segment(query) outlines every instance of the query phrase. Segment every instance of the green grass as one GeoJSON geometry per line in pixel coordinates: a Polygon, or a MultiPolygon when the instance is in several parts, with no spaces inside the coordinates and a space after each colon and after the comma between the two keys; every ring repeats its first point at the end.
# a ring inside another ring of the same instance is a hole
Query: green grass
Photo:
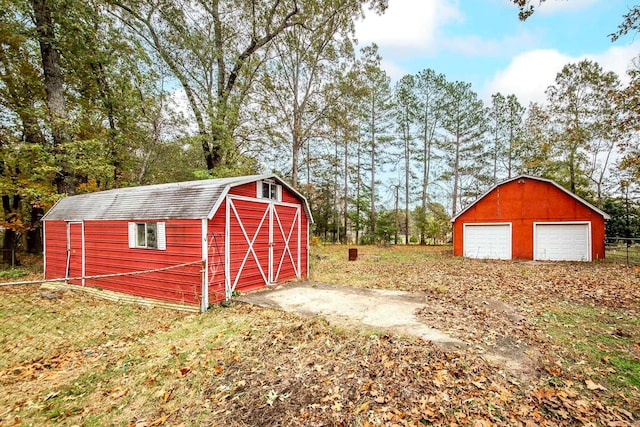
{"type": "Polygon", "coordinates": [[[553,311],[546,312],[541,319],[552,342],[559,350],[564,359],[566,369],[578,372],[586,378],[592,378],[605,382],[604,386],[615,391],[622,391],[629,386],[640,390],[640,319],[607,308],[579,305],[562,304],[555,307],[553,311]]]}
{"type": "MultiPolygon", "coordinates": [[[[592,413],[572,412],[571,416],[602,420],[611,407],[621,407],[639,416],[640,363],[640,324],[635,272],[631,269],[599,264],[541,264],[477,261],[450,256],[450,248],[412,247],[379,248],[358,246],[358,262],[348,262],[348,246],[315,246],[310,257],[312,280],[352,286],[389,288],[424,293],[450,311],[443,315],[452,324],[478,321],[456,314],[496,297],[522,310],[532,327],[522,326],[522,333],[537,333],[528,343],[539,348],[554,368],[557,360],[563,368],[520,389],[506,379],[504,374],[470,353],[443,353],[429,344],[371,327],[356,329],[331,325],[323,320],[233,303],[227,309],[216,306],[200,316],[114,303],[71,291],[51,300],[36,286],[0,288],[0,425],[10,424],[18,416],[25,425],[180,425],[246,425],[269,424],[291,425],[360,424],[363,419],[376,426],[398,415],[396,408],[415,421],[442,425],[472,425],[470,414],[490,417],[496,424],[516,425],[516,420],[554,421],[553,414],[545,410],[563,401],[554,395],[532,397],[531,388],[548,388],[566,397],[567,390],[594,403],[592,413]],[[423,395],[439,399],[442,391],[433,389],[436,380],[445,383],[447,400],[434,403],[433,409],[422,400],[423,395]],[[607,390],[587,391],[586,379],[605,386],[607,390]],[[385,404],[374,403],[375,393],[389,390],[385,404]],[[378,411],[385,411],[389,418],[378,417],[378,411]],[[342,409],[334,409],[334,403],[342,402],[342,409]],[[474,382],[488,387],[481,391],[474,382]],[[332,397],[340,392],[342,401],[332,397]]],[[[477,328],[481,335],[494,330],[495,322],[477,328]]]]}
{"type": "Polygon", "coordinates": [[[23,268],[17,268],[13,267],[5,270],[0,270],[0,279],[15,279],[26,276],[29,272],[29,271],[23,268]]]}

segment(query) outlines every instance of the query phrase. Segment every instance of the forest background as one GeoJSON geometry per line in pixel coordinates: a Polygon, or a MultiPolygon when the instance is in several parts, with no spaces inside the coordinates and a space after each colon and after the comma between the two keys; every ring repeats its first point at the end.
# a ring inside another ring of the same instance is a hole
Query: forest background
{"type": "MultiPolygon", "coordinates": [[[[369,9],[384,14],[388,0],[142,0],[0,0],[0,176],[4,261],[17,249],[32,253],[42,253],[41,217],[56,200],[67,195],[138,185],[272,172],[281,176],[308,198],[316,222],[312,233],[327,241],[430,243],[447,241],[450,234],[450,218],[497,182],[523,173],[549,178],[610,214],[607,236],[640,237],[639,196],[640,60],[633,64],[624,79],[589,59],[566,65],[545,93],[546,101],[523,106],[515,95],[496,93],[485,103],[467,82],[449,80],[444,74],[428,68],[393,82],[381,66],[382,59],[375,44],[358,49],[353,23],[369,9]]],[[[638,32],[640,6],[633,6],[610,38],[638,32]]],[[[514,0],[514,18],[527,19],[538,2],[514,0]]]]}

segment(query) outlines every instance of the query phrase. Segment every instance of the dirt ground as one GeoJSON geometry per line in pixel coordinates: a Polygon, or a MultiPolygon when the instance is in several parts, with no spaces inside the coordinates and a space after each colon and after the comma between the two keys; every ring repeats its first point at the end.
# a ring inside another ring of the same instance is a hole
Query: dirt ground
{"type": "MultiPolygon", "coordinates": [[[[488,361],[514,374],[528,378],[535,375],[535,364],[528,355],[532,351],[529,347],[506,336],[501,337],[491,345],[461,340],[431,326],[424,316],[419,316],[421,312],[433,313],[442,311],[446,308],[434,302],[428,302],[425,296],[404,291],[377,289],[354,288],[315,282],[297,282],[243,295],[237,301],[312,316],[319,316],[338,326],[365,327],[418,337],[433,343],[445,351],[456,351],[468,349],[477,351],[488,361]]],[[[485,301],[486,308],[517,326],[526,319],[514,308],[498,300],[485,301]]],[[[482,325],[466,325],[478,328],[482,325]]]]}

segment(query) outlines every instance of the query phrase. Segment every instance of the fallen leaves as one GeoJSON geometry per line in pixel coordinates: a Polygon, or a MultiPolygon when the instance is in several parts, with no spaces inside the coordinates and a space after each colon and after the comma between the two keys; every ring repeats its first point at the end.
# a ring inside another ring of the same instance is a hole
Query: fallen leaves
{"type": "Polygon", "coordinates": [[[603,328],[561,317],[576,306],[593,305],[594,317],[608,317],[610,312],[633,323],[638,318],[638,287],[625,270],[606,264],[564,265],[469,261],[427,252],[421,248],[377,250],[378,260],[369,262],[364,247],[359,262],[343,265],[328,255],[325,261],[337,273],[331,282],[374,287],[391,287],[423,293],[430,309],[420,314],[429,323],[476,344],[467,351],[447,352],[420,340],[335,327],[322,320],[253,307],[236,305],[199,316],[186,316],[171,312],[135,309],[76,295],[55,299],[43,298],[33,290],[1,291],[4,328],[2,356],[0,363],[0,408],[0,424],[22,423],[35,425],[105,423],[143,427],[199,423],[207,425],[360,425],[364,426],[395,425],[519,426],[590,425],[628,426],[638,422],[640,396],[630,388],[619,391],[601,378],[619,368],[611,346],[601,346],[595,367],[584,354],[572,361],[562,349],[553,346],[545,328],[552,322],[576,343],[582,331],[590,337],[602,336],[637,358],[640,342],[636,330],[628,325],[603,328]],[[528,379],[518,378],[484,358],[489,348],[524,353],[540,364],[528,379]]]}
{"type": "Polygon", "coordinates": [[[598,384],[589,379],[588,378],[585,382],[587,389],[593,391],[598,390],[602,390],[606,391],[607,389],[603,386],[600,384],[598,384]]]}

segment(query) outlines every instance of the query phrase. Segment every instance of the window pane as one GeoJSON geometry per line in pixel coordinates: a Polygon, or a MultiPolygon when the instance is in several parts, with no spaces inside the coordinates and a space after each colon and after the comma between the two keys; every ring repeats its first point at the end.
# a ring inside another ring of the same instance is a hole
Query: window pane
{"type": "Polygon", "coordinates": [[[263,182],[262,185],[262,197],[265,198],[270,198],[270,184],[265,182],[263,182]]]}
{"type": "Polygon", "coordinates": [[[273,184],[275,185],[271,185],[271,191],[270,198],[276,200],[277,200],[277,185],[273,184]]]}
{"type": "Polygon", "coordinates": [[[146,245],[146,234],[145,229],[146,227],[144,223],[138,223],[137,225],[136,223],[137,231],[136,242],[136,246],[141,247],[145,247],[146,245]]]}
{"type": "Polygon", "coordinates": [[[147,247],[152,248],[157,248],[157,224],[155,223],[148,223],[147,226],[147,247]]]}

